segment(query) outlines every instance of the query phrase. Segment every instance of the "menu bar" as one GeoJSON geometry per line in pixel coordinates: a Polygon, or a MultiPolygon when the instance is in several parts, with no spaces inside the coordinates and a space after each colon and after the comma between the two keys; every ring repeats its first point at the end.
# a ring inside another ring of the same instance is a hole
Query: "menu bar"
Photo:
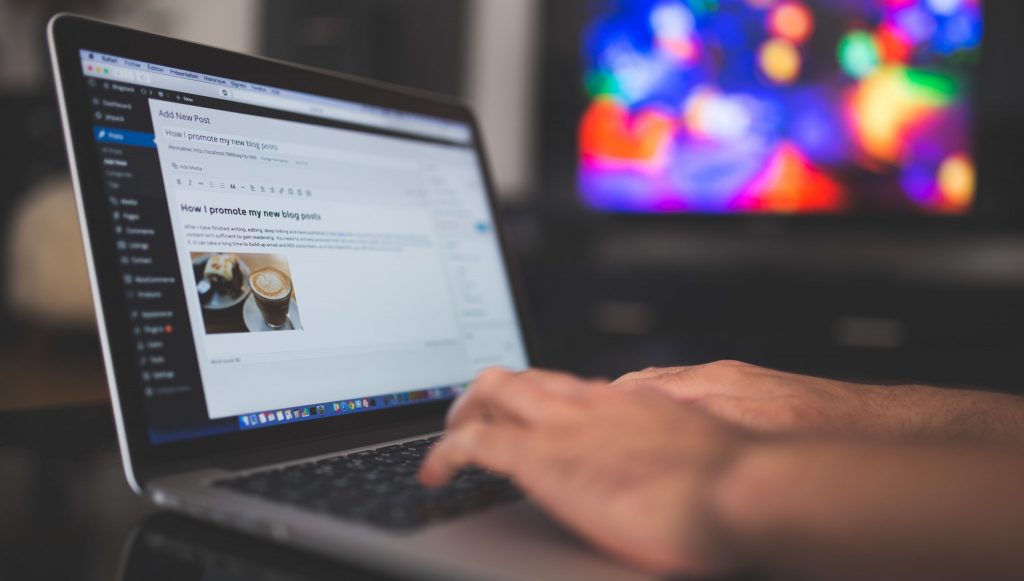
{"type": "Polygon", "coordinates": [[[465,144],[472,143],[472,134],[467,124],[443,119],[293,91],[108,55],[92,51],[80,50],[83,74],[89,77],[102,78],[150,87],[154,90],[161,89],[186,92],[348,123],[465,144]]]}

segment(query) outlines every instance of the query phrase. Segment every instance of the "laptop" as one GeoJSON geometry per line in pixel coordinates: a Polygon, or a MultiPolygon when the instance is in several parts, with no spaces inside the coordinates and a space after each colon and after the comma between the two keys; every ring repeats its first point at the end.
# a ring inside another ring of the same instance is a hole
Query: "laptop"
{"type": "Polygon", "coordinates": [[[478,127],[467,107],[452,100],[132,30],[73,15],[57,15],[48,26],[49,42],[123,463],[130,487],[159,506],[301,549],[416,578],[634,578],[637,573],[597,553],[544,516],[508,480],[481,470],[466,470],[447,488],[435,491],[420,488],[415,475],[423,455],[441,435],[446,409],[481,370],[494,365],[523,370],[531,364],[518,287],[510,271],[478,127]]]}

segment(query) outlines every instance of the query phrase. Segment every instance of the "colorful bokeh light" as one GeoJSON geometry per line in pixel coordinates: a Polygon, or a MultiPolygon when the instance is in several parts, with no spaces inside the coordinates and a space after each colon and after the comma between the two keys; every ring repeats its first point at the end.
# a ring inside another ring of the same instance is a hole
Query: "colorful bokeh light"
{"type": "Polygon", "coordinates": [[[979,59],[982,31],[982,0],[596,0],[585,40],[587,107],[580,124],[579,189],[586,202],[599,210],[632,212],[763,213],[962,213],[971,210],[975,195],[975,164],[971,140],[972,72],[979,59]]]}
{"type": "Polygon", "coordinates": [[[774,35],[798,44],[805,43],[814,31],[814,15],[805,4],[797,2],[786,2],[778,4],[769,14],[769,31],[774,35]]]}
{"type": "Polygon", "coordinates": [[[882,50],[878,38],[869,32],[857,30],[848,34],[840,41],[838,49],[838,60],[843,71],[852,78],[863,79],[878,69],[882,61],[882,50]]]}
{"type": "Polygon", "coordinates": [[[849,101],[851,117],[850,123],[865,152],[875,159],[887,164],[898,165],[907,153],[907,135],[923,120],[940,116],[956,98],[958,91],[956,84],[945,76],[907,69],[899,66],[886,66],[866,78],[851,91],[849,101]]]}
{"type": "Polygon", "coordinates": [[[942,195],[942,202],[949,211],[956,212],[970,206],[976,186],[976,175],[973,162],[967,154],[958,153],[946,158],[940,166],[938,175],[939,189],[942,195]]]}
{"type": "Polygon", "coordinates": [[[794,83],[799,75],[802,63],[802,58],[798,50],[790,41],[779,38],[774,38],[766,41],[759,49],[759,64],[765,76],[775,84],[786,85],[794,83]]]}

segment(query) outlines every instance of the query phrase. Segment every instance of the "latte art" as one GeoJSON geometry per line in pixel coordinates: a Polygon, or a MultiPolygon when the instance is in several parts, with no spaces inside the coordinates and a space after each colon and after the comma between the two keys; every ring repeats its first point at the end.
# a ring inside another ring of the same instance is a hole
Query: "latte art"
{"type": "Polygon", "coordinates": [[[257,275],[256,280],[257,285],[263,294],[272,295],[279,293],[283,289],[283,285],[279,277],[271,273],[261,273],[257,275]]]}
{"type": "Polygon", "coordinates": [[[281,299],[289,295],[291,291],[291,283],[287,276],[275,269],[271,268],[265,268],[252,273],[250,277],[250,285],[255,293],[267,299],[281,299]]]}

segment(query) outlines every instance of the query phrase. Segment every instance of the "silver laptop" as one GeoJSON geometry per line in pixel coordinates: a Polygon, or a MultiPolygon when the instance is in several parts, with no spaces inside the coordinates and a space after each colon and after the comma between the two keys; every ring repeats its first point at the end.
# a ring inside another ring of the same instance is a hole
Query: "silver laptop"
{"type": "Polygon", "coordinates": [[[598,554],[541,514],[507,480],[481,470],[466,470],[445,490],[423,490],[414,478],[421,458],[441,432],[446,409],[480,370],[493,365],[522,370],[530,365],[517,287],[509,272],[478,128],[465,105],[437,97],[170,39],[71,15],[58,15],[49,24],[49,38],[110,389],[127,479],[133,489],[162,507],[325,555],[363,562],[401,575],[446,578],[632,578],[640,575],[598,554]]]}

